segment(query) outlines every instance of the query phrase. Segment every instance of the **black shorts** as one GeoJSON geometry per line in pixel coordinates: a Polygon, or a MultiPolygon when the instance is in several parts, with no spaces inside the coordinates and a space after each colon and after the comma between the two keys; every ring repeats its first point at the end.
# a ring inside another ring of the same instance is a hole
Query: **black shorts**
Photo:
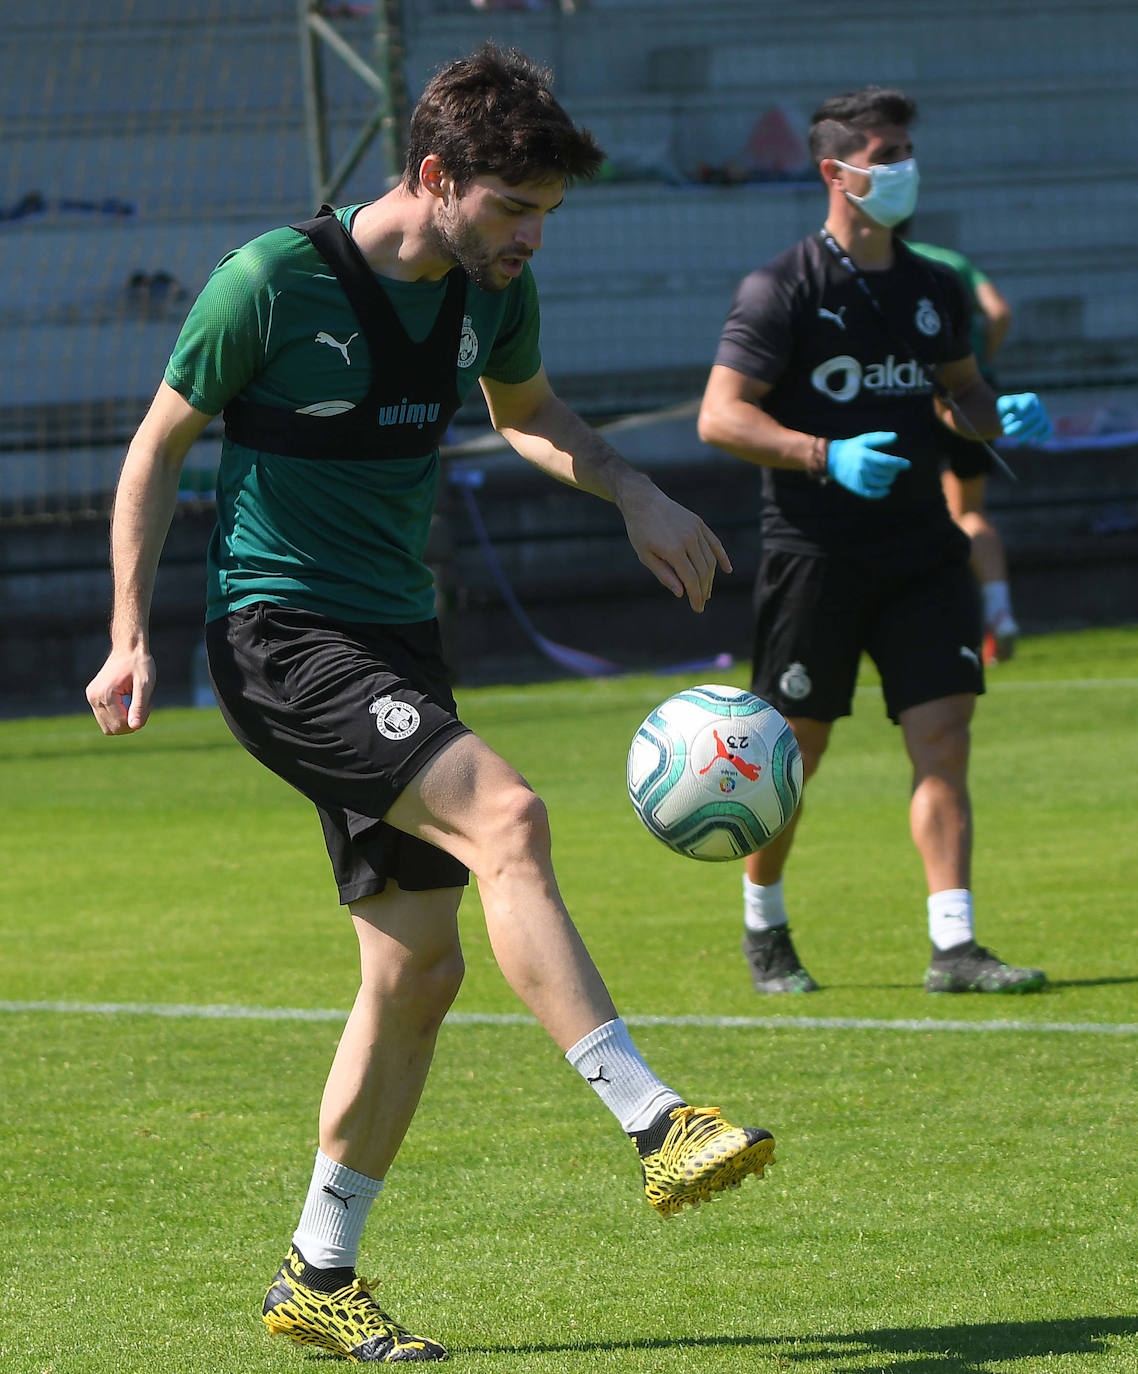
{"type": "Polygon", "coordinates": [[[944,455],[944,465],[961,481],[983,476],[990,476],[994,470],[995,464],[991,454],[984,443],[965,439],[947,431],[940,439],[944,455]]]}
{"type": "Polygon", "coordinates": [[[381,625],[335,621],[307,611],[262,603],[237,610],[205,627],[210,673],[225,718],[237,739],[260,761],[310,799],[318,809],[342,904],[383,891],[389,877],[409,891],[464,886],[469,870],[444,851],[389,826],[381,820],[410,779],[449,742],[470,731],[460,722],[442,656],[437,622],[381,625]]]}
{"type": "Polygon", "coordinates": [[[913,574],[885,573],[840,559],[768,550],[762,556],[756,587],[755,628],[752,661],[752,690],[775,705],[784,715],[828,722],[851,713],[860,655],[867,651],[881,675],[887,713],[894,722],[908,708],[956,694],[983,694],[984,684],[981,656],[981,618],[977,586],[966,562],[953,560],[913,574]]]}

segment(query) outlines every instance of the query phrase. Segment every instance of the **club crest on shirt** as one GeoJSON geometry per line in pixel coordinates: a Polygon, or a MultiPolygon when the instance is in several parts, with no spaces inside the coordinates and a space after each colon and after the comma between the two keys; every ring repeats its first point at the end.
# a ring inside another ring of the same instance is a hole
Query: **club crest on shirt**
{"type": "Polygon", "coordinates": [[[477,358],[479,350],[479,341],[472,324],[471,315],[464,315],[457,359],[458,367],[469,368],[477,358]]]}
{"type": "Polygon", "coordinates": [[[388,696],[377,699],[370,704],[369,711],[376,719],[376,728],[384,737],[396,741],[406,739],[419,728],[421,718],[419,712],[413,705],[388,696]]]}
{"type": "Polygon", "coordinates": [[[928,337],[932,337],[938,334],[941,328],[940,318],[931,301],[927,297],[919,299],[915,319],[916,326],[921,333],[928,337]]]}

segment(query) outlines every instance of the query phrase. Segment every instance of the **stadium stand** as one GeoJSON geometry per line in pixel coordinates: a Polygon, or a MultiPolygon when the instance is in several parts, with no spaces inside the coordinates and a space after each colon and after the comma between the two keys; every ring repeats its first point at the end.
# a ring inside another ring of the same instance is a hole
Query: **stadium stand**
{"type": "MultiPolygon", "coordinates": [[[[749,268],[816,226],[821,198],[810,174],[753,158],[756,125],[776,115],[788,144],[823,96],[873,80],[902,85],[920,101],[921,237],[960,248],[998,280],[1017,315],[1001,364],[1001,382],[1043,389],[1054,409],[1132,415],[1138,388],[1138,264],[1132,246],[1138,188],[1120,132],[1138,123],[1138,91],[1132,79],[1138,12],[1130,1],[1034,0],[906,0],[853,8],[836,0],[702,0],[606,0],[497,9],[455,0],[416,0],[402,5],[406,81],[412,100],[433,68],[491,35],[553,65],[562,102],[610,151],[604,180],[576,190],[551,223],[536,268],[542,290],[546,363],[561,393],[596,418],[675,404],[699,393],[735,281],[749,268]]],[[[0,174],[0,231],[11,270],[0,305],[0,522],[9,528],[0,573],[15,616],[61,615],[58,646],[80,620],[93,637],[106,604],[104,519],[123,446],[152,391],[189,299],[225,249],[312,209],[296,4],[278,0],[137,0],[125,7],[63,0],[7,16],[0,79],[7,156],[0,174]]],[[[1080,529],[1108,517],[1125,526],[1136,511],[1133,454],[1116,480],[1079,477],[1091,507],[1060,483],[1010,530],[1037,528],[1043,511],[1079,511],[1080,529]]],[[[344,66],[329,66],[324,95],[333,142],[344,148],[375,104],[371,90],[344,66]]],[[[647,465],[706,460],[690,425],[668,424],[632,444],[647,465]]],[[[326,21],[366,59],[372,55],[380,5],[321,5],[326,21]]],[[[195,449],[186,483],[186,516],[203,515],[218,436],[210,433],[195,449]]],[[[340,202],[368,199],[382,189],[385,170],[373,149],[336,196],[340,202]]],[[[475,549],[459,546],[454,564],[471,604],[494,595],[475,549]]],[[[168,585],[193,602],[194,540],[175,533],[168,585]]],[[[489,503],[500,462],[481,461],[489,503]]],[[[745,478],[715,466],[717,490],[745,478]]],[[[477,406],[459,418],[476,426],[477,406]]]]}

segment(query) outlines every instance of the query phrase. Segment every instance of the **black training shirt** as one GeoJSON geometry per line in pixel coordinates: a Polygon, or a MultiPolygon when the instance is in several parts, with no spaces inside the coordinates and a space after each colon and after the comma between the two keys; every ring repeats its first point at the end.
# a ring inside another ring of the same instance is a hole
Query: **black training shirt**
{"type": "Polygon", "coordinates": [[[888,450],[911,461],[911,468],[898,474],[889,494],[878,502],[859,497],[832,481],[824,487],[800,471],[764,468],[763,540],[768,548],[846,556],[886,566],[917,569],[967,552],[967,542],[948,514],[939,483],[947,433],[933,412],[933,390],[917,363],[931,370],[969,355],[970,302],[956,275],[946,267],[917,256],[898,240],[890,269],[863,273],[863,280],[879,304],[880,316],[855,276],[816,235],[809,236],[739,283],[721,338],[715,362],[771,385],[762,407],[787,428],[833,439],[874,431],[896,431],[898,439],[888,450]]]}

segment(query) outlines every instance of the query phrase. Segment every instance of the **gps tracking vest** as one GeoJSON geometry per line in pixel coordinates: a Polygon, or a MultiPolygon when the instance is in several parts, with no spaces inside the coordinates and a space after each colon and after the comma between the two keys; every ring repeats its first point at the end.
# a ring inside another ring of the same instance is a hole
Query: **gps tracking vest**
{"type": "Polygon", "coordinates": [[[370,353],[371,379],[367,395],[351,410],[328,416],[300,413],[235,397],[223,408],[226,438],[260,452],[312,460],[357,461],[426,457],[439,446],[460,403],[455,375],[465,302],[467,276],[457,267],[448,274],[444,299],[429,335],[420,344],[412,341],[362,253],[331,207],[323,205],[315,218],[288,226],[306,236],[336,276],[358,320],[370,353]]]}

